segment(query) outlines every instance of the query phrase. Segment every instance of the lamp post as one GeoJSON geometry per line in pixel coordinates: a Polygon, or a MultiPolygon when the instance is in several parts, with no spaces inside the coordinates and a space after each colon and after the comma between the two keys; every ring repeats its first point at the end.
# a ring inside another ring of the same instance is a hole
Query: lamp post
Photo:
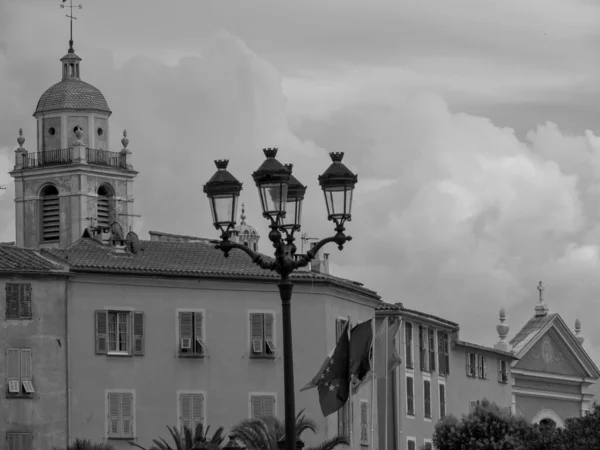
{"type": "Polygon", "coordinates": [[[357,175],[353,174],[342,162],[344,152],[330,153],[332,163],[323,174],[317,178],[324,193],[329,220],[335,223],[335,235],[321,240],[315,246],[299,259],[295,259],[294,231],[300,231],[302,206],[306,189],[292,174],[292,165],[283,165],[276,158],[278,149],[263,149],[266,159],[252,175],[259,192],[263,214],[270,222],[269,239],[275,248],[274,259],[252,250],[246,246],[229,240],[235,226],[238,198],[243,185],[227,171],[228,160],[219,160],[215,161],[218,170],[203,188],[209,199],[214,227],[221,232],[220,241],[211,241],[228,257],[231,249],[238,249],[248,254],[254,263],[264,269],[277,272],[281,278],[278,284],[282,306],[284,374],[285,421],[285,435],[283,440],[279,442],[279,448],[292,450],[303,447],[303,443],[296,437],[295,420],[295,400],[293,368],[291,312],[291,303],[293,284],[288,277],[295,270],[308,265],[326,243],[334,242],[341,251],[344,244],[353,238],[344,234],[344,223],[351,220],[351,207],[354,188],[357,182],[357,175]]]}

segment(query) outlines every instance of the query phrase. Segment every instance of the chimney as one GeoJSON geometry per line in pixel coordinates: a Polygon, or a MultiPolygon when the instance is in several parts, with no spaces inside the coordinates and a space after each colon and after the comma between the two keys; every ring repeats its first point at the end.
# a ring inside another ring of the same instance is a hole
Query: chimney
{"type": "Polygon", "coordinates": [[[501,307],[499,314],[499,319],[500,323],[496,327],[500,339],[494,346],[494,348],[500,350],[505,351],[509,351],[509,344],[506,340],[509,330],[509,324],[505,323],[506,317],[505,309],[501,307]]]}
{"type": "MultiPolygon", "coordinates": [[[[329,265],[329,254],[325,253],[322,257],[320,250],[314,259],[311,263],[311,271],[324,274],[330,274],[329,265]]],[[[311,243],[311,248],[313,245],[311,243]]]]}

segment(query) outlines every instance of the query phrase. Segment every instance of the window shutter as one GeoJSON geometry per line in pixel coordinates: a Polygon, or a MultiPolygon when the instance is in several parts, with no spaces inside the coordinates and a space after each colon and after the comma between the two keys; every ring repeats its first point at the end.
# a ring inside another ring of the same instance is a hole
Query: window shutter
{"type": "Polygon", "coordinates": [[[251,396],[251,411],[252,419],[257,419],[263,417],[262,398],[263,397],[257,396],[251,396]]]}
{"type": "Polygon", "coordinates": [[[20,318],[32,318],[31,295],[31,284],[27,283],[27,284],[18,284],[19,290],[19,314],[20,318]]]}
{"type": "Polygon", "coordinates": [[[60,235],[60,207],[58,193],[57,191],[56,194],[46,195],[42,201],[42,218],[43,224],[42,228],[43,240],[46,242],[59,241],[60,235]]]}
{"type": "Polygon", "coordinates": [[[121,401],[121,409],[122,437],[133,437],[133,395],[129,393],[120,393],[121,401]]]}
{"type": "Polygon", "coordinates": [[[20,357],[21,361],[21,371],[20,375],[21,381],[31,381],[32,377],[32,364],[31,349],[21,349],[21,353],[20,357]]]}
{"type": "Polygon", "coordinates": [[[108,319],[108,315],[107,311],[103,310],[97,310],[95,313],[95,329],[96,333],[95,348],[95,354],[107,354],[107,335],[108,327],[107,323],[108,319]]]}
{"type": "Polygon", "coordinates": [[[471,376],[471,355],[472,354],[468,353],[466,355],[466,372],[467,376],[471,376]]]}
{"type": "Polygon", "coordinates": [[[264,348],[263,335],[264,337],[263,328],[263,315],[259,313],[253,313],[250,315],[251,327],[251,340],[252,352],[258,354],[262,354],[264,348]]]}
{"type": "Polygon", "coordinates": [[[361,426],[361,443],[368,443],[368,403],[364,402],[360,402],[361,426]]]}
{"type": "Polygon", "coordinates": [[[412,377],[407,377],[407,414],[414,415],[414,386],[413,384],[414,382],[412,377]]]}
{"type": "Polygon", "coordinates": [[[484,379],[487,379],[487,361],[486,357],[482,356],[481,360],[482,364],[482,374],[484,379]]]}
{"type": "Polygon", "coordinates": [[[274,417],[275,415],[275,400],[274,396],[263,396],[262,401],[263,417],[274,417]]]}
{"type": "Polygon", "coordinates": [[[274,318],[273,314],[268,313],[264,315],[264,329],[265,349],[268,353],[273,354],[275,350],[274,343],[275,339],[274,338],[273,326],[274,318]]]}
{"type": "Polygon", "coordinates": [[[444,353],[445,359],[444,357],[445,369],[445,373],[447,376],[450,372],[450,365],[449,358],[450,360],[449,349],[449,338],[447,334],[445,335],[444,344],[444,353]]]}
{"type": "Polygon", "coordinates": [[[440,404],[440,418],[441,418],[445,417],[446,407],[445,385],[441,384],[439,386],[439,394],[440,400],[439,398],[440,404]]]}
{"type": "Polygon", "coordinates": [[[120,394],[116,393],[108,393],[108,432],[109,436],[120,436],[121,431],[120,422],[120,394]]]}
{"type": "Polygon", "coordinates": [[[20,349],[7,349],[7,361],[6,359],[7,366],[6,370],[8,380],[20,380],[20,349]]]}
{"type": "Polygon", "coordinates": [[[444,334],[438,332],[438,346],[437,344],[438,352],[438,371],[440,375],[444,375],[445,373],[444,360],[444,353],[443,346],[444,338],[444,334]]]}
{"type": "Polygon", "coordinates": [[[435,350],[435,331],[430,329],[429,332],[429,368],[431,371],[435,371],[436,367],[435,350]]]}
{"type": "Polygon", "coordinates": [[[185,427],[191,428],[192,424],[192,396],[189,394],[180,394],[180,426],[183,433],[184,426],[185,427]]]}
{"type": "Polygon", "coordinates": [[[134,338],[133,355],[144,355],[144,312],[133,312],[133,334],[134,338]]]}
{"type": "Polygon", "coordinates": [[[426,380],[424,382],[424,397],[425,407],[424,416],[428,418],[431,418],[431,385],[430,381],[426,380]]]}
{"type": "Polygon", "coordinates": [[[203,334],[203,314],[200,312],[195,312],[194,315],[194,332],[195,342],[194,348],[196,349],[196,353],[201,354],[203,353],[203,340],[202,342],[203,334]]]}
{"type": "Polygon", "coordinates": [[[191,418],[192,426],[192,432],[194,432],[198,424],[203,423],[204,421],[203,413],[204,411],[204,398],[202,394],[195,394],[191,396],[192,398],[191,418]]]}
{"type": "Polygon", "coordinates": [[[7,283],[5,287],[6,295],[6,319],[15,319],[19,318],[18,303],[18,285],[13,283],[7,283]]]}

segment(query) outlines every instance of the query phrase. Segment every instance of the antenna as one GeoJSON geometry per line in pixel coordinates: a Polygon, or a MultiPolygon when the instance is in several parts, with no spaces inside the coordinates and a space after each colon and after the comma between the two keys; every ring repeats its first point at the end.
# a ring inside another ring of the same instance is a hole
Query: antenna
{"type": "Polygon", "coordinates": [[[303,233],[301,236],[301,242],[302,240],[301,249],[301,253],[304,254],[304,248],[305,242],[312,241],[318,241],[319,239],[320,238],[307,237],[307,233],[303,233]]]}
{"type": "Polygon", "coordinates": [[[66,0],[62,0],[62,2],[60,6],[61,9],[65,8],[69,8],[71,13],[66,15],[66,17],[70,19],[70,34],[69,49],[69,53],[74,53],[73,44],[73,21],[74,19],[78,19],[73,15],[73,9],[81,9],[83,8],[81,4],[77,5],[73,5],[73,4],[72,0],[70,0],[70,5],[65,5],[66,0]]]}

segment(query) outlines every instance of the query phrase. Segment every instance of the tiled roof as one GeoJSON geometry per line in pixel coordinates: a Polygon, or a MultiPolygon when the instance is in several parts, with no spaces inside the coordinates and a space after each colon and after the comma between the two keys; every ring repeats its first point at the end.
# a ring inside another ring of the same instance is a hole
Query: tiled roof
{"type": "Polygon", "coordinates": [[[452,341],[457,345],[475,349],[494,353],[509,357],[513,359],[518,359],[510,352],[497,349],[490,347],[488,347],[481,345],[459,340],[452,341]]]}
{"type": "Polygon", "coordinates": [[[66,269],[44,257],[36,250],[4,245],[0,245],[0,273],[5,272],[33,272],[37,273],[52,272],[66,272],[66,269]]]}
{"type": "MultiPolygon", "coordinates": [[[[169,242],[140,240],[140,252],[133,254],[117,254],[109,247],[103,245],[91,238],[81,238],[66,249],[47,249],[42,251],[63,261],[75,272],[96,272],[150,275],[202,277],[227,277],[261,279],[278,279],[279,277],[275,272],[262,269],[253,263],[247,255],[238,250],[232,250],[227,258],[211,244],[204,242],[169,242]]],[[[365,295],[379,299],[376,292],[363,287],[360,283],[326,274],[309,271],[296,271],[290,277],[299,281],[328,282],[338,286],[348,288],[365,295]]]]}
{"type": "Polygon", "coordinates": [[[376,311],[392,311],[403,312],[426,319],[438,321],[458,330],[459,326],[458,324],[443,318],[419,311],[410,309],[404,307],[403,303],[397,303],[393,304],[387,303],[381,303],[376,309],[376,311]]]}
{"type": "Polygon", "coordinates": [[[38,102],[34,115],[43,112],[53,111],[65,109],[88,110],[93,110],[105,112],[110,114],[111,112],[104,96],[97,88],[83,81],[67,79],[59,82],[52,86],[43,93],[38,102]]]}
{"type": "Polygon", "coordinates": [[[530,319],[511,340],[510,343],[514,354],[518,354],[537,334],[542,329],[557,316],[556,312],[551,314],[547,314],[543,316],[535,316],[530,319]]]}

